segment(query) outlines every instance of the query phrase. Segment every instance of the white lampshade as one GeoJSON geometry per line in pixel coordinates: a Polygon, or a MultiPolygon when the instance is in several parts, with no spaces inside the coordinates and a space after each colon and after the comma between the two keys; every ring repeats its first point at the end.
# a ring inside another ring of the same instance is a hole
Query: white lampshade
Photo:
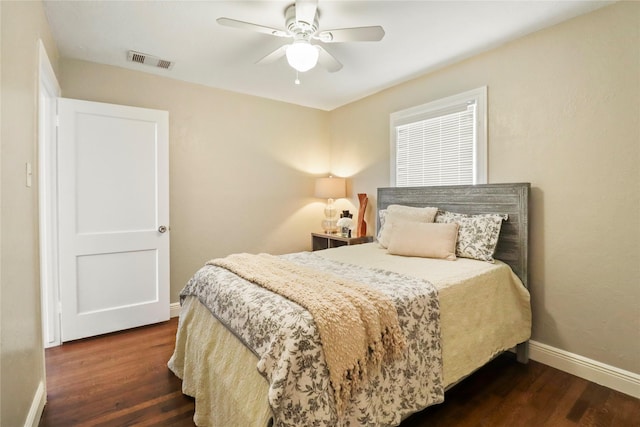
{"type": "Polygon", "coordinates": [[[317,47],[312,45],[306,40],[298,40],[289,45],[286,50],[286,55],[289,65],[300,72],[305,72],[315,67],[317,63],[319,55],[319,51],[317,47]]]}
{"type": "Polygon", "coordinates": [[[315,184],[315,197],[327,199],[331,199],[344,198],[346,194],[346,182],[345,178],[328,177],[326,178],[317,178],[315,184]]]}

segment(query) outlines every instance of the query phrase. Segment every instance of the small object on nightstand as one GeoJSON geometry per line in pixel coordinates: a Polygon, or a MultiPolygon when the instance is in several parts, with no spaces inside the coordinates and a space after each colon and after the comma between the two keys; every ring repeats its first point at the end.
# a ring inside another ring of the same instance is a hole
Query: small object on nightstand
{"type": "Polygon", "coordinates": [[[351,231],[354,227],[354,223],[352,219],[350,213],[349,216],[342,216],[347,214],[343,213],[349,211],[343,211],[341,218],[337,221],[337,225],[341,232],[341,236],[351,238],[351,231]]]}
{"type": "Polygon", "coordinates": [[[354,237],[344,237],[340,235],[320,233],[311,233],[312,243],[312,250],[314,251],[343,246],[346,246],[359,244],[372,242],[373,240],[372,236],[354,237]]]}
{"type": "Polygon", "coordinates": [[[358,193],[359,205],[360,205],[358,213],[357,224],[357,232],[356,236],[360,237],[366,235],[367,225],[364,219],[365,215],[366,208],[368,203],[368,197],[366,193],[358,193]]]}

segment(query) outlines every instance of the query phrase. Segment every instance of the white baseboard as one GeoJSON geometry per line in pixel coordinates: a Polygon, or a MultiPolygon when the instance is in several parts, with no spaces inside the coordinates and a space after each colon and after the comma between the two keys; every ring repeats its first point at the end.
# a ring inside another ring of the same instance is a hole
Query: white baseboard
{"type": "Polygon", "coordinates": [[[37,388],[24,425],[26,427],[38,427],[44,408],[46,401],[46,393],[44,384],[41,380],[37,388]]]}
{"type": "Polygon", "coordinates": [[[175,303],[170,303],[170,318],[178,317],[180,313],[180,309],[181,307],[179,302],[175,303]]]}
{"type": "Polygon", "coordinates": [[[595,383],[640,399],[640,375],[624,370],[575,354],[531,340],[529,343],[530,359],[563,371],[595,383]]]}

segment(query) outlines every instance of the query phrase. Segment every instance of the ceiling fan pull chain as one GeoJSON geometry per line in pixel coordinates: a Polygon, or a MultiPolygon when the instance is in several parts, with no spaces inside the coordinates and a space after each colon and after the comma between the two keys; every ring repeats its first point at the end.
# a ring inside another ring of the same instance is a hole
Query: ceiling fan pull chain
{"type": "Polygon", "coordinates": [[[300,85],[299,74],[299,73],[296,69],[296,78],[294,82],[296,85],[300,85]]]}

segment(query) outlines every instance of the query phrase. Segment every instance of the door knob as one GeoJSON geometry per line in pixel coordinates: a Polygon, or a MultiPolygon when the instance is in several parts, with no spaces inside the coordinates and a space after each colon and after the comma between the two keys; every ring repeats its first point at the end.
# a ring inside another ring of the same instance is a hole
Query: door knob
{"type": "Polygon", "coordinates": [[[160,227],[159,225],[158,231],[161,233],[165,233],[167,231],[167,227],[163,225],[161,225],[160,227]]]}

